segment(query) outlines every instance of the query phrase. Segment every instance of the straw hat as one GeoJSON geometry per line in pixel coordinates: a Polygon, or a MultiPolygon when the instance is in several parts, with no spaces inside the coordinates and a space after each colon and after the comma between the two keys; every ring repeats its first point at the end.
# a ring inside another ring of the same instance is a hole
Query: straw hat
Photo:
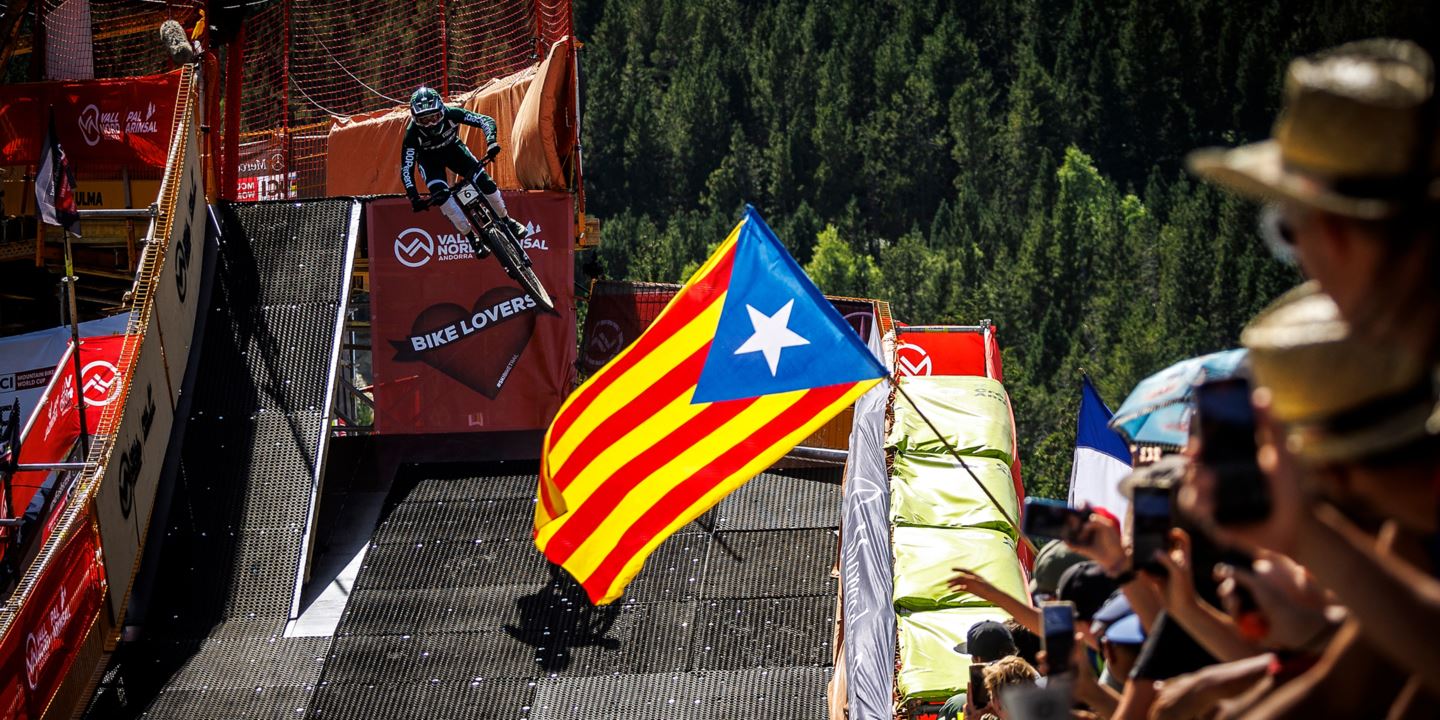
{"type": "Polygon", "coordinates": [[[1397,449],[1426,434],[1425,423],[1435,402],[1424,363],[1403,349],[1352,336],[1335,303],[1312,282],[1293,289],[1259,314],[1242,332],[1241,342],[1249,349],[1253,383],[1272,391],[1271,415],[1287,427],[1287,447],[1304,459],[1318,463],[1355,460],[1397,449]]]}
{"type": "Polygon", "coordinates": [[[1272,139],[1231,149],[1209,148],[1191,152],[1186,162],[1193,173],[1242,194],[1262,199],[1295,201],[1333,214],[1368,220],[1389,218],[1408,206],[1440,199],[1440,143],[1436,143],[1437,129],[1433,63],[1425,51],[1409,41],[1376,39],[1351,43],[1292,61],[1286,74],[1284,106],[1274,128],[1272,139]]]}

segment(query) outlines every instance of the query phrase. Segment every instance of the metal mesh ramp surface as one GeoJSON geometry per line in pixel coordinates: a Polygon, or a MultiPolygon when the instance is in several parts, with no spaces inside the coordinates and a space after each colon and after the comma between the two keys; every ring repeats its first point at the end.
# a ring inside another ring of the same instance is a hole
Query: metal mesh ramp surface
{"type": "Polygon", "coordinates": [[[464,476],[411,467],[397,479],[315,690],[310,718],[494,718],[542,720],[581,718],[729,719],[744,717],[823,718],[831,665],[836,583],[830,574],[835,558],[839,503],[839,469],[763,474],[661,546],[618,604],[594,609],[565,573],[548,565],[529,540],[535,477],[534,463],[491,464],[464,476]]]}
{"type": "Polygon", "coordinates": [[[331,642],[329,638],[287,638],[282,635],[301,558],[313,479],[317,466],[335,330],[343,305],[353,200],[220,205],[222,235],[191,413],[180,451],[181,459],[143,639],[119,646],[87,712],[90,718],[272,718],[305,716],[331,642]]]}

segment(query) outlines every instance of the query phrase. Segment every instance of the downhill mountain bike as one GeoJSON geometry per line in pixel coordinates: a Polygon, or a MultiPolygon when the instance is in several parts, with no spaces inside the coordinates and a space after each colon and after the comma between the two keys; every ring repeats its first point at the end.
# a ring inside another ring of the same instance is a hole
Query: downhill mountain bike
{"type": "Polygon", "coordinates": [[[514,280],[547,312],[556,313],[554,301],[534,271],[531,262],[522,244],[485,197],[468,179],[463,176],[450,185],[448,192],[431,193],[427,201],[432,206],[440,205],[453,196],[475,232],[470,238],[472,250],[478,259],[492,253],[501,264],[508,276],[514,280]]]}

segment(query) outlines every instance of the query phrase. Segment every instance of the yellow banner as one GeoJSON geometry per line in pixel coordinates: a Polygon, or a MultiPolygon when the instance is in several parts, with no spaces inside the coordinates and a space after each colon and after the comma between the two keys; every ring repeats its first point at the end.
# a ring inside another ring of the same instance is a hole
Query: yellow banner
{"type": "MultiPolygon", "coordinates": [[[[118,209],[126,207],[125,180],[84,180],[77,183],[75,195],[78,209],[118,209]]],[[[20,180],[7,180],[2,183],[4,200],[4,211],[6,215],[35,214],[34,185],[20,180]]],[[[158,196],[160,180],[130,180],[131,207],[147,207],[158,196]]]]}

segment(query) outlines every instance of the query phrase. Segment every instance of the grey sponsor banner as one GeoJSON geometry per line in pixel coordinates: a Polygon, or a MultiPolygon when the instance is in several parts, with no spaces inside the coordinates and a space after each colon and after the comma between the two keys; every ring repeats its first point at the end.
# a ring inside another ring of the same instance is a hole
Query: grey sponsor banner
{"type": "MultiPolygon", "coordinates": [[[[194,332],[208,216],[200,169],[199,146],[193,116],[172,142],[183,143],[185,155],[175,205],[169,209],[168,231],[162,240],[166,253],[152,285],[152,314],[142,333],[139,352],[129,376],[129,392],[96,499],[96,504],[110,594],[111,618],[118,626],[123,620],[150,522],[194,332]]],[[[156,234],[168,227],[163,223],[155,224],[156,234]]]]}
{"type": "MultiPolygon", "coordinates": [[[[885,466],[884,431],[886,405],[890,391],[889,380],[879,383],[856,401],[844,487],[841,550],[845,664],[850,718],[854,720],[891,720],[896,632],[892,598],[892,566],[889,537],[889,481],[885,466]]],[[[872,351],[882,357],[877,331],[872,324],[870,343],[872,351]]]]}
{"type": "Polygon", "coordinates": [[[109,586],[112,618],[117,625],[121,622],[149,522],[174,417],[173,408],[166,389],[167,382],[158,337],[152,332],[144,338],[131,375],[124,411],[95,501],[109,586]]]}
{"type": "Polygon", "coordinates": [[[165,258],[155,290],[151,327],[158,325],[166,362],[167,382],[164,386],[172,405],[177,402],[193,338],[197,311],[198,286],[201,281],[208,213],[202,178],[198,139],[193,122],[188,124],[184,137],[186,158],[176,202],[169,223],[165,258]]]}

